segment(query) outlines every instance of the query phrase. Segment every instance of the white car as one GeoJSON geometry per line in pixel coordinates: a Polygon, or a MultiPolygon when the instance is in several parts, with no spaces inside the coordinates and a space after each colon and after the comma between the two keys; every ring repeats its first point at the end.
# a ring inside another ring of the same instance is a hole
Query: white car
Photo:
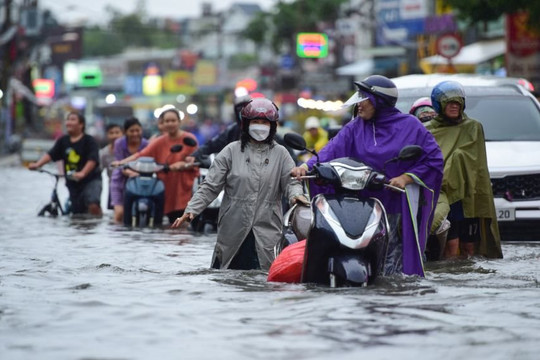
{"type": "Polygon", "coordinates": [[[454,80],[463,84],[467,98],[465,112],[472,118],[481,122],[484,128],[489,171],[492,182],[498,221],[502,239],[506,241],[540,240],[540,104],[530,91],[526,90],[527,83],[517,78],[504,78],[461,74],[459,75],[422,75],[406,76],[392,79],[398,88],[399,94],[397,107],[403,112],[408,113],[413,102],[420,97],[430,96],[432,88],[442,80],[454,80]]]}

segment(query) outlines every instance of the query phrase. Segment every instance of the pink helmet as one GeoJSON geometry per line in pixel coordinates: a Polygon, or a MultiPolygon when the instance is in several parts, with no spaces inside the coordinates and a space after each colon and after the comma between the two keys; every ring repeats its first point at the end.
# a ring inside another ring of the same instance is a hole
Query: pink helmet
{"type": "Polygon", "coordinates": [[[410,114],[414,115],[416,110],[420,107],[424,106],[428,106],[432,108],[433,108],[431,100],[429,97],[422,97],[418,99],[412,104],[411,110],[410,108],[409,114],[410,114]]]}
{"type": "Polygon", "coordinates": [[[266,98],[255,98],[246,104],[241,111],[241,116],[242,120],[264,119],[273,122],[277,122],[279,117],[278,111],[278,107],[270,100],[266,98]]]}

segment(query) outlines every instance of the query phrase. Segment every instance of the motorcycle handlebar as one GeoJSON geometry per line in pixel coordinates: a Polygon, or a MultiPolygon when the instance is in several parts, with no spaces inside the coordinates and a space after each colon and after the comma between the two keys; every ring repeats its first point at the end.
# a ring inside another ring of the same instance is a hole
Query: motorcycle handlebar
{"type": "Polygon", "coordinates": [[[384,186],[393,190],[399,191],[400,192],[405,193],[405,189],[400,188],[389,184],[388,183],[384,183],[386,184],[383,184],[384,186]]]}

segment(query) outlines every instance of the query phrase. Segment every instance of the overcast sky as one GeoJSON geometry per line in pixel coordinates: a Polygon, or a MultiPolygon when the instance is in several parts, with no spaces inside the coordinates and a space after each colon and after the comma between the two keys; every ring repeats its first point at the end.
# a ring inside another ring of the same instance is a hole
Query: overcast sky
{"type": "MultiPolygon", "coordinates": [[[[105,20],[106,14],[104,8],[109,4],[125,13],[130,13],[134,11],[138,0],[38,0],[41,8],[50,9],[61,22],[73,19],[80,19],[85,18],[92,22],[100,22],[99,19],[105,20]]],[[[214,9],[218,11],[226,9],[233,3],[257,3],[265,10],[271,8],[278,0],[146,0],[146,9],[151,16],[159,16],[176,18],[189,17],[195,17],[201,15],[202,3],[207,2],[211,3],[214,9]]]]}

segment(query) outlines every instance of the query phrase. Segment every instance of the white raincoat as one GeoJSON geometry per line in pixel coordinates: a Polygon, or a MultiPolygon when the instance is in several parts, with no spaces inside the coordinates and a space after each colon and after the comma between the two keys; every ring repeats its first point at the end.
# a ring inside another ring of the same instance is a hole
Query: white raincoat
{"type": "Polygon", "coordinates": [[[224,196],[219,212],[217,241],[213,256],[212,265],[217,259],[222,269],[227,268],[250,231],[254,232],[257,253],[261,269],[268,270],[274,258],[272,249],[280,239],[283,225],[282,196],[286,195],[289,201],[302,194],[302,184],[291,177],[290,173],[295,164],[286,148],[274,142],[273,146],[263,143],[247,143],[243,153],[241,149],[241,141],[236,141],[227,145],[215,158],[204,181],[199,187],[184,212],[198,215],[216,198],[223,188],[224,196]]]}

